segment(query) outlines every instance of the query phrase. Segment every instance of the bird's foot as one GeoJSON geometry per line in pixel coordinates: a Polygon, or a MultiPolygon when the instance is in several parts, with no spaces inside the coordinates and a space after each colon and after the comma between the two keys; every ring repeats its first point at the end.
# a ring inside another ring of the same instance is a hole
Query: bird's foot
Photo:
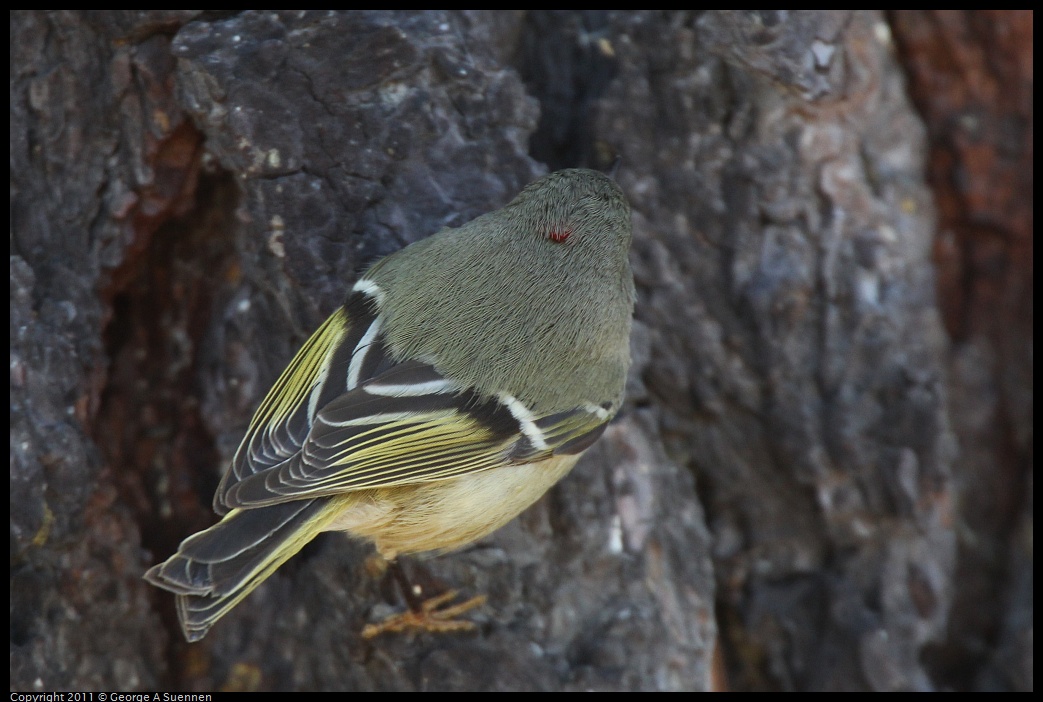
{"type": "Polygon", "coordinates": [[[455,590],[451,590],[422,602],[417,609],[410,608],[406,611],[389,617],[379,624],[368,624],[362,631],[363,638],[370,639],[386,632],[399,633],[411,630],[419,630],[437,633],[462,632],[475,630],[476,626],[473,622],[455,619],[460,615],[484,604],[488,598],[484,595],[476,596],[464,602],[447,606],[459,593],[455,590]]]}

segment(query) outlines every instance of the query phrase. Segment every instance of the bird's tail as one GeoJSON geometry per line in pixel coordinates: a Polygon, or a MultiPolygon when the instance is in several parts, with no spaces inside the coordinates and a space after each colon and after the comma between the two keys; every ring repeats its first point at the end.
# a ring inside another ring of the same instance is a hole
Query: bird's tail
{"type": "Polygon", "coordinates": [[[336,499],[320,498],[312,500],[297,501],[252,509],[237,509],[230,512],[217,524],[184,540],[176,553],[166,561],[150,569],[144,576],[147,582],[177,594],[177,611],[186,638],[191,642],[200,640],[214,624],[320,532],[324,530],[343,508],[336,499]]]}

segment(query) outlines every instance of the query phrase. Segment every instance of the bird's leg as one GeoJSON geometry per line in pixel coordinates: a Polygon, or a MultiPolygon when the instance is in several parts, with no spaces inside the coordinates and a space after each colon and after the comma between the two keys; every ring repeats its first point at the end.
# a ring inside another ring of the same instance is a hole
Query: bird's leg
{"type": "Polygon", "coordinates": [[[456,598],[459,593],[454,589],[425,600],[421,598],[422,592],[419,586],[412,585],[400,564],[395,560],[389,560],[388,565],[395,580],[399,587],[408,606],[408,611],[389,617],[379,624],[367,624],[361,633],[364,638],[369,639],[386,632],[399,633],[408,630],[422,630],[432,632],[460,632],[474,630],[476,626],[473,622],[454,619],[458,616],[485,603],[488,598],[484,595],[477,596],[458,604],[446,606],[456,598]]]}

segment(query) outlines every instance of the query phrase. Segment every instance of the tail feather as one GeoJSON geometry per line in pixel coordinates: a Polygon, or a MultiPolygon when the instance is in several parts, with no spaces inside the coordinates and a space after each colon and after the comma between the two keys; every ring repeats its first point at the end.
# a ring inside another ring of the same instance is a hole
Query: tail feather
{"type": "Polygon", "coordinates": [[[340,511],[330,498],[320,498],[314,500],[291,502],[256,509],[232,510],[218,524],[183,541],[177,552],[166,561],[150,569],[144,576],[147,582],[177,594],[177,609],[182,628],[188,641],[200,640],[216,622],[327,526],[340,511]]]}

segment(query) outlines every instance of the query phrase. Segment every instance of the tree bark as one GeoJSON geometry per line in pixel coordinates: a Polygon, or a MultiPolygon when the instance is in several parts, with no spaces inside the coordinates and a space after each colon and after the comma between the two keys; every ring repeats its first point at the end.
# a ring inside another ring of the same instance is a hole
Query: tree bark
{"type": "MultiPolygon", "coordinates": [[[[986,140],[946,141],[954,110],[937,107],[929,48],[948,39],[973,58],[996,47],[989,33],[1008,26],[1015,57],[1032,48],[1019,17],[855,12],[19,12],[11,15],[11,690],[110,690],[1031,689],[1031,70],[994,70],[995,93],[1027,87],[1029,99],[993,103],[970,90],[986,140]],[[471,635],[359,637],[362,626],[401,606],[367,547],[336,534],[318,538],[194,645],[182,641],[170,597],[145,584],[140,575],[188,535],[214,522],[210,497],[258,402],[296,350],[377,256],[498,207],[547,168],[608,166],[619,155],[619,180],[634,208],[633,266],[639,290],[626,409],[570,476],[515,522],[468,550],[406,564],[424,587],[490,594],[471,635]],[[966,183],[1003,181],[1007,189],[986,208],[972,187],[945,189],[956,161],[966,183]],[[963,202],[1003,215],[999,233],[960,226],[963,202]],[[980,169],[981,141],[1008,156],[1012,140],[1028,147],[980,169]]],[[[946,85],[981,86],[969,68],[946,85]]]]}

